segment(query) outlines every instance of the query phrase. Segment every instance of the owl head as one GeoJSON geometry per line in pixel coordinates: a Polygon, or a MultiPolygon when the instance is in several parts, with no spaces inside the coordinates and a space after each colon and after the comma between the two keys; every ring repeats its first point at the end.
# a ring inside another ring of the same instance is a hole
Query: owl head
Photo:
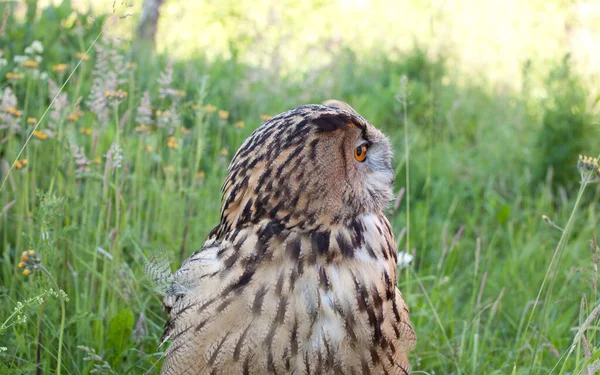
{"type": "Polygon", "coordinates": [[[308,105],[299,107],[276,116],[255,130],[242,145],[231,162],[225,182],[222,188],[223,200],[220,224],[215,235],[227,233],[248,224],[255,224],[265,220],[276,221],[287,229],[309,230],[346,224],[363,213],[381,213],[392,198],[393,171],[391,146],[387,138],[346,103],[332,100],[320,105],[308,105]]]}

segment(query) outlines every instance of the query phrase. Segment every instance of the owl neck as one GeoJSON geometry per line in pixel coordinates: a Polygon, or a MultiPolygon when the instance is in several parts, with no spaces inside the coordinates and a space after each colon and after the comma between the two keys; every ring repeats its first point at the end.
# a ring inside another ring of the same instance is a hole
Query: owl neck
{"type": "Polygon", "coordinates": [[[288,223],[273,219],[265,219],[255,224],[251,223],[237,227],[230,226],[226,221],[215,227],[206,241],[227,242],[235,243],[241,235],[248,238],[248,233],[253,233],[256,237],[255,247],[264,253],[267,248],[269,254],[263,254],[273,259],[281,256],[295,260],[301,260],[308,265],[319,264],[335,263],[345,259],[364,259],[369,258],[388,261],[395,265],[397,257],[397,248],[390,224],[383,213],[372,213],[360,215],[341,224],[330,226],[318,225],[311,228],[304,228],[300,226],[291,227],[288,223]]]}

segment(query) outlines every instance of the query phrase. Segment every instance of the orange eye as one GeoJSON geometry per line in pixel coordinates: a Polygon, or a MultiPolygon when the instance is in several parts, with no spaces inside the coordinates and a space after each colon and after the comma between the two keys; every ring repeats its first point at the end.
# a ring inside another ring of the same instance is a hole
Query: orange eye
{"type": "Polygon", "coordinates": [[[368,145],[364,144],[355,149],[354,152],[354,156],[356,160],[360,162],[364,162],[366,160],[367,150],[367,146],[368,145]]]}

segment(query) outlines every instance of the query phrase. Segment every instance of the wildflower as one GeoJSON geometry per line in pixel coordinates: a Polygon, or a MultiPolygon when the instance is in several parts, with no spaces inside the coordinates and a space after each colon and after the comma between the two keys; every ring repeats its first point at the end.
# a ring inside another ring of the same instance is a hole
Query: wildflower
{"type": "MultiPolygon", "coordinates": [[[[24,62],[28,60],[28,56],[22,55],[15,55],[13,59],[14,62],[19,64],[23,64],[24,62]]],[[[25,49],[26,53],[27,53],[27,48],[26,51],[25,49]]]]}
{"type": "Polygon", "coordinates": [[[5,108],[5,112],[9,113],[10,114],[15,117],[19,117],[21,116],[21,112],[15,108],[10,106],[5,108]]]}
{"type": "Polygon", "coordinates": [[[401,252],[398,252],[397,262],[397,266],[401,268],[404,268],[408,266],[413,260],[413,255],[410,254],[404,251],[399,251],[401,252]]]}
{"type": "Polygon", "coordinates": [[[5,76],[7,80],[17,80],[21,78],[21,75],[17,73],[11,72],[7,72],[5,76]]]}
{"type": "Polygon", "coordinates": [[[208,113],[213,113],[217,108],[213,105],[209,104],[203,107],[203,109],[208,113]]]}
{"type": "Polygon", "coordinates": [[[196,179],[204,179],[205,177],[205,172],[201,170],[196,174],[196,179]]]}
{"type": "Polygon", "coordinates": [[[74,145],[72,148],[74,158],[76,166],[75,174],[80,175],[90,170],[91,161],[85,156],[85,152],[84,148],[80,146],[74,145]]]}
{"type": "Polygon", "coordinates": [[[89,135],[87,136],[91,135],[91,131],[92,132],[90,128],[85,128],[85,127],[80,130],[80,133],[84,135],[89,135]]]}
{"type": "Polygon", "coordinates": [[[271,119],[273,117],[265,114],[261,114],[260,117],[263,121],[267,121],[271,119]]]}
{"type": "Polygon", "coordinates": [[[20,169],[23,168],[23,165],[21,161],[17,160],[13,164],[16,169],[20,169]]]}
{"type": "Polygon", "coordinates": [[[224,110],[219,110],[218,115],[219,115],[219,118],[223,119],[221,120],[226,120],[229,116],[229,112],[224,110]]]}
{"type": "Polygon", "coordinates": [[[41,260],[34,250],[29,250],[23,252],[21,256],[21,262],[17,263],[19,268],[23,269],[23,275],[27,276],[33,273],[36,269],[40,268],[41,264],[41,260]]]}
{"type": "Polygon", "coordinates": [[[41,42],[36,40],[34,41],[33,41],[29,48],[35,53],[39,54],[43,53],[44,50],[41,42]]]}
{"type": "Polygon", "coordinates": [[[117,143],[113,143],[108,151],[105,155],[105,157],[110,164],[113,168],[120,168],[123,160],[122,150],[118,144],[117,143]]]}
{"type": "Polygon", "coordinates": [[[148,91],[145,91],[141,99],[139,107],[138,105],[135,121],[141,126],[152,125],[154,122],[152,118],[152,108],[150,95],[148,91]]]}
{"type": "MultiPolygon", "coordinates": [[[[107,126],[110,114],[109,99],[110,93],[107,97],[106,92],[112,93],[117,91],[117,87],[127,82],[125,76],[127,72],[125,66],[123,57],[116,48],[119,42],[116,38],[111,38],[105,34],[101,43],[97,43],[95,47],[97,51],[96,60],[92,74],[93,81],[87,104],[90,109],[96,116],[101,126],[107,126]]],[[[119,102],[113,102],[113,108],[119,102]]]]}
{"type": "Polygon", "coordinates": [[[173,79],[173,60],[169,59],[166,66],[164,71],[160,73],[158,81],[159,85],[159,96],[162,100],[168,96],[172,95],[174,90],[170,87],[172,83],[173,79]]]}
{"type": "Polygon", "coordinates": [[[96,164],[101,164],[101,159],[100,157],[96,157],[93,159],[93,163],[96,164]]]}
{"type": "Polygon", "coordinates": [[[36,124],[37,120],[37,119],[33,117],[29,117],[28,119],[27,117],[27,123],[30,124],[36,124]]]}
{"type": "Polygon", "coordinates": [[[128,96],[128,92],[121,89],[119,89],[115,91],[106,91],[105,93],[105,97],[111,99],[122,100],[128,96]]]}
{"type": "Polygon", "coordinates": [[[74,122],[78,120],[84,115],[84,112],[78,109],[77,108],[74,112],[66,116],[66,119],[69,121],[74,122]]]}
{"type": "Polygon", "coordinates": [[[151,145],[146,145],[145,147],[145,151],[148,152],[152,152],[153,149],[151,145]]]}
{"type": "Polygon", "coordinates": [[[177,107],[175,102],[172,102],[169,110],[163,111],[161,116],[157,118],[157,126],[162,129],[166,130],[168,134],[173,135],[176,129],[180,127],[181,122],[178,113],[177,107]]]}
{"type": "Polygon", "coordinates": [[[67,65],[63,63],[61,64],[59,64],[52,66],[52,70],[56,72],[60,73],[64,72],[67,68],[67,65]]]}
{"type": "Polygon", "coordinates": [[[176,149],[180,146],[179,145],[176,138],[172,136],[168,138],[168,142],[167,144],[169,148],[176,149]]]}
{"type": "Polygon", "coordinates": [[[24,167],[28,165],[28,159],[22,159],[21,162],[23,166],[24,167]]]}
{"type": "Polygon", "coordinates": [[[23,66],[30,69],[37,68],[40,62],[29,60],[23,62],[23,66]]]}
{"type": "Polygon", "coordinates": [[[190,130],[183,126],[181,126],[180,129],[181,133],[185,134],[186,135],[190,133],[190,130]]]}
{"type": "Polygon", "coordinates": [[[598,158],[594,158],[587,156],[579,155],[579,159],[577,164],[577,168],[579,169],[581,176],[582,182],[588,174],[591,174],[590,178],[592,179],[588,182],[593,182],[600,181],[600,166],[598,162],[598,158]]]}
{"type": "Polygon", "coordinates": [[[156,110],[155,114],[157,115],[155,116],[161,116],[162,115],[162,111],[160,110],[156,110]]]}
{"type": "Polygon", "coordinates": [[[140,133],[146,134],[149,135],[151,134],[151,130],[147,125],[143,124],[139,125],[140,126],[135,127],[135,132],[140,133]]]}
{"type": "Polygon", "coordinates": [[[238,121],[234,124],[235,128],[242,129],[243,129],[245,125],[243,121],[238,121]]]}
{"type": "Polygon", "coordinates": [[[88,61],[90,58],[90,56],[84,53],[79,52],[75,54],[76,58],[81,60],[84,61],[88,61]]]}
{"type": "Polygon", "coordinates": [[[40,131],[35,130],[34,129],[33,136],[41,140],[44,140],[48,138],[48,136],[44,131],[40,131]]]}
{"type": "Polygon", "coordinates": [[[220,155],[223,156],[227,156],[228,154],[228,150],[227,148],[223,148],[222,150],[221,148],[220,155]]]}

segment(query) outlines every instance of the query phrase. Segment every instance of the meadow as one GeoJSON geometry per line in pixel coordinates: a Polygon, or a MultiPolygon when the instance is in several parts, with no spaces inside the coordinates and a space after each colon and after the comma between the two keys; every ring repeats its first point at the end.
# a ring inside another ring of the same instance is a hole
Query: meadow
{"type": "MultiPolygon", "coordinates": [[[[410,307],[419,342],[412,355],[414,374],[594,374],[600,372],[599,237],[600,181],[597,77],[577,64],[573,56],[559,49],[542,59],[521,51],[523,59],[494,76],[470,72],[449,48],[437,48],[433,54],[428,43],[405,36],[403,48],[328,41],[322,45],[260,31],[240,22],[240,8],[208,2],[200,17],[220,19],[198,43],[205,49],[179,53],[170,5],[160,26],[172,31],[159,40],[157,53],[135,48],[132,32],[137,17],[109,2],[90,14],[65,1],[30,13],[10,2],[0,6],[0,374],[158,374],[165,348],[158,345],[167,316],[161,309],[161,292],[152,276],[167,275],[200,246],[219,218],[220,189],[230,159],[246,137],[271,116],[303,104],[335,98],[346,101],[390,138],[395,150],[396,198],[388,212],[401,251],[412,256],[411,264],[399,266],[398,285],[410,307]],[[305,47],[291,55],[279,51],[279,45],[305,47]],[[265,56],[254,48],[261,43],[271,48],[265,56]]],[[[310,22],[330,20],[327,7],[315,0],[310,22]]],[[[300,5],[290,8],[293,20],[308,11],[300,5]]],[[[569,7],[557,0],[554,11],[559,15],[569,7]]],[[[181,44],[191,43],[183,31],[181,44]]]]}

